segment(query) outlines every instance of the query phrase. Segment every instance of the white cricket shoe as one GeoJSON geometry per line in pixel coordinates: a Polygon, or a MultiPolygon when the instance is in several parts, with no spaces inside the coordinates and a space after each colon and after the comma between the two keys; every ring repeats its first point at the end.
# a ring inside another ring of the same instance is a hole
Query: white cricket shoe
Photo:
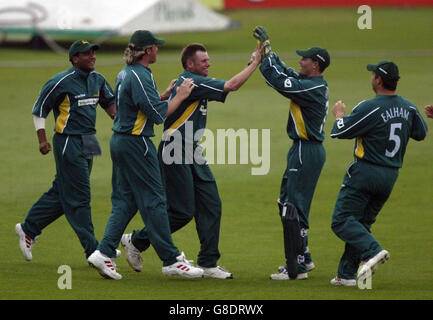
{"type": "MultiPolygon", "coordinates": [[[[306,271],[309,272],[315,269],[315,265],[314,262],[309,262],[311,263],[306,264],[306,271]]],[[[278,267],[278,273],[282,272],[285,268],[285,265],[284,267],[283,265],[278,267]]]]}
{"type": "Polygon", "coordinates": [[[122,279],[122,277],[116,270],[116,265],[112,258],[109,257],[104,254],[103,254],[98,250],[96,250],[89,256],[88,261],[93,267],[97,269],[101,276],[105,277],[103,278],[118,280],[122,279]]]}
{"type": "Polygon", "coordinates": [[[330,282],[332,285],[337,286],[356,286],[356,280],[354,279],[345,279],[337,277],[334,277],[330,282]]]}
{"type": "Polygon", "coordinates": [[[315,269],[315,265],[314,262],[309,262],[311,263],[307,263],[306,266],[306,271],[309,272],[315,269]]]}
{"type": "Polygon", "coordinates": [[[121,244],[124,250],[126,255],[126,259],[131,268],[137,272],[141,272],[142,270],[142,261],[141,252],[132,244],[131,240],[132,234],[124,234],[121,239],[121,244]]]}
{"type": "Polygon", "coordinates": [[[19,244],[22,254],[26,261],[31,261],[32,259],[32,249],[36,240],[37,236],[35,239],[31,239],[27,234],[26,235],[22,229],[21,224],[22,223],[18,223],[15,227],[16,234],[18,235],[19,239],[19,244]]]}
{"type": "Polygon", "coordinates": [[[357,276],[358,280],[363,281],[372,276],[373,276],[379,266],[380,265],[384,263],[388,260],[389,260],[390,256],[389,252],[385,250],[382,250],[372,258],[365,262],[364,263],[362,267],[360,269],[357,276]]]}
{"type": "Polygon", "coordinates": [[[209,268],[198,266],[197,267],[202,269],[203,271],[203,277],[206,278],[225,279],[233,279],[233,274],[231,273],[227,270],[219,266],[209,268]]]}
{"type": "Polygon", "coordinates": [[[187,278],[195,278],[202,277],[204,272],[203,269],[195,267],[191,265],[191,261],[186,260],[186,258],[183,252],[178,256],[177,255],[176,259],[178,261],[173,264],[168,266],[162,267],[162,272],[164,275],[168,275],[172,276],[177,275],[187,278]]]}
{"type": "MultiPolygon", "coordinates": [[[[115,259],[116,258],[117,258],[121,256],[121,251],[116,249],[115,251],[116,255],[115,259]]],[[[87,262],[90,267],[93,267],[93,265],[89,262],[87,260],[87,262]]]]}
{"type": "Polygon", "coordinates": [[[306,273],[299,273],[295,279],[291,279],[288,274],[288,272],[285,266],[280,266],[278,269],[278,273],[272,274],[270,275],[270,279],[273,280],[304,280],[308,279],[308,274],[306,273]]]}

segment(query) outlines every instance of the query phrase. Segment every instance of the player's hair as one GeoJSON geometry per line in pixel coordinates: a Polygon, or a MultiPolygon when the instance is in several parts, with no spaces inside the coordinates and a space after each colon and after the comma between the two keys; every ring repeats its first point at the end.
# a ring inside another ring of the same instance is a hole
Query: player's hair
{"type": "Polygon", "coordinates": [[[319,61],[318,65],[319,63],[319,69],[320,73],[323,73],[326,68],[326,66],[322,65],[319,61]]]}
{"type": "Polygon", "coordinates": [[[397,84],[400,78],[399,76],[395,77],[392,79],[385,79],[379,75],[378,76],[375,72],[375,78],[380,77],[381,77],[382,81],[383,88],[390,91],[395,91],[397,87],[397,84]]]}
{"type": "Polygon", "coordinates": [[[189,45],[182,50],[181,56],[181,60],[183,68],[186,69],[187,67],[187,62],[189,59],[193,59],[197,51],[201,51],[206,52],[207,50],[204,45],[198,43],[194,43],[189,45]]]}
{"type": "Polygon", "coordinates": [[[129,43],[127,48],[125,49],[124,56],[123,58],[126,63],[126,64],[130,65],[138,61],[145,55],[146,55],[146,49],[153,47],[151,46],[140,48],[136,47],[133,43],[129,43]]]}

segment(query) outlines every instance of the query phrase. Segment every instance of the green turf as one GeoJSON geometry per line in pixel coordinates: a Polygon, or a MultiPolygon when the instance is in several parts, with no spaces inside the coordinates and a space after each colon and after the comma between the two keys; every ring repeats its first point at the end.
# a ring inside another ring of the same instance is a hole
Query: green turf
{"type": "MultiPolygon", "coordinates": [[[[225,104],[209,103],[208,129],[215,130],[221,128],[271,129],[271,168],[266,176],[251,176],[251,165],[212,165],[223,203],[223,214],[220,240],[221,264],[234,273],[235,279],[228,281],[204,279],[189,280],[164,277],[161,273],[161,263],[152,248],[143,254],[144,264],[142,274],[132,271],[122,256],[117,263],[124,278],[120,281],[104,280],[88,266],[78,240],[64,217],[47,227],[34,247],[33,262],[23,261],[13,226],[24,219],[29,207],[50,187],[55,171],[53,155],[41,156],[38,151],[37,141],[32,122],[31,109],[42,85],[52,75],[69,67],[65,57],[46,51],[32,51],[21,48],[0,47],[0,126],[3,135],[0,141],[0,217],[0,299],[318,299],[432,299],[431,278],[433,271],[431,185],[433,178],[431,159],[433,144],[431,130],[424,142],[409,142],[404,165],[392,194],[373,227],[373,232],[383,247],[391,252],[391,261],[379,269],[373,279],[372,290],[331,287],[328,281],[335,275],[343,244],[330,230],[332,211],[345,170],[352,160],[353,141],[330,140],[329,133],[334,119],[330,113],[325,127],[327,160],[317,187],[310,215],[310,246],[317,269],[313,271],[307,281],[273,282],[267,278],[283,261],[282,230],[276,208],[280,179],[285,167],[285,157],[291,143],[285,132],[288,109],[288,101],[266,86],[258,70],[239,91],[229,95],[225,104]],[[69,265],[72,269],[72,290],[60,290],[57,286],[59,265],[69,265]],[[17,64],[30,66],[26,68],[14,67],[17,64]]],[[[289,65],[298,68],[294,49],[318,45],[328,47],[332,58],[331,67],[324,73],[330,89],[330,106],[341,98],[351,108],[359,101],[374,96],[370,84],[370,74],[364,65],[384,59],[393,59],[400,67],[401,77],[398,92],[414,102],[423,113],[423,105],[431,104],[432,64],[433,9],[373,9],[373,30],[359,30],[356,26],[358,16],[355,9],[305,9],[232,11],[226,14],[241,24],[240,28],[223,32],[164,35],[168,45],[160,50],[159,62],[151,67],[160,91],[180,72],[179,49],[190,42],[203,42],[208,48],[212,63],[211,76],[228,79],[245,65],[255,44],[250,32],[255,25],[261,24],[268,28],[272,46],[289,65]]],[[[98,114],[97,133],[104,154],[95,160],[91,178],[93,220],[98,240],[102,237],[111,206],[111,165],[108,143],[111,133],[111,122],[101,109],[98,114]]],[[[116,74],[122,67],[122,48],[114,46],[127,40],[118,39],[110,42],[113,46],[110,52],[97,51],[97,70],[105,75],[113,86],[116,74]]],[[[195,261],[199,246],[193,222],[173,236],[175,244],[195,261]]],[[[127,232],[143,226],[138,214],[127,227],[127,232]]],[[[51,114],[47,120],[50,138],[53,119],[51,114]]],[[[158,143],[162,131],[159,127],[154,142],[158,143]]]]}

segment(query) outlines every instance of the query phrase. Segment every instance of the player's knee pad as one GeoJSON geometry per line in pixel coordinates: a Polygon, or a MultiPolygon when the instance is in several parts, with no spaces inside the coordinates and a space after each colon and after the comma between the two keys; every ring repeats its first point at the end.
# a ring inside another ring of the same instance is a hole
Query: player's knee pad
{"type": "Polygon", "coordinates": [[[296,277],[298,270],[298,264],[303,263],[304,261],[304,251],[303,240],[301,236],[301,228],[299,222],[299,218],[297,210],[295,206],[291,203],[288,202],[283,204],[281,219],[283,226],[284,240],[284,244],[287,270],[291,278],[296,277]]]}
{"type": "Polygon", "coordinates": [[[299,216],[296,208],[292,203],[288,202],[287,202],[282,205],[281,218],[283,225],[286,224],[291,223],[296,221],[297,224],[299,229],[299,235],[300,233],[299,216]]]}
{"type": "Polygon", "coordinates": [[[279,199],[277,199],[277,203],[279,211],[279,215],[281,218],[282,214],[283,208],[284,207],[284,203],[279,199]]]}

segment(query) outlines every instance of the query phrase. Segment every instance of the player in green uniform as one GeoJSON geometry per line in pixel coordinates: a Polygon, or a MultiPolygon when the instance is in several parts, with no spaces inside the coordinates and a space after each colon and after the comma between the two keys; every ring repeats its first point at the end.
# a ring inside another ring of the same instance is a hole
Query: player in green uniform
{"type": "MultiPolygon", "coordinates": [[[[204,270],[204,277],[222,279],[233,279],[233,274],[217,265],[217,261],[221,256],[218,248],[221,216],[221,202],[214,176],[205,160],[201,155],[201,148],[198,144],[201,138],[206,125],[208,101],[214,101],[225,102],[226,97],[229,92],[238,90],[254,72],[260,62],[259,48],[247,67],[227,81],[208,77],[208,70],[210,66],[209,56],[205,47],[200,44],[192,44],[183,49],[181,61],[185,71],[179,75],[176,86],[180,85],[187,77],[194,80],[195,87],[190,96],[184,100],[178,109],[164,121],[164,137],[159,146],[160,163],[167,193],[169,218],[171,232],[175,232],[183,227],[195,217],[196,227],[201,246],[197,262],[198,266],[204,270]],[[170,153],[178,146],[182,151],[182,155],[178,158],[170,153]]],[[[126,256],[131,267],[140,272],[142,263],[140,252],[146,250],[149,245],[148,229],[147,228],[123,236],[122,243],[127,252],[126,256]]],[[[170,99],[177,97],[174,91],[170,99]]]]}
{"type": "Polygon", "coordinates": [[[156,62],[158,46],[165,42],[146,30],[137,30],[131,37],[129,45],[125,52],[126,67],[117,75],[115,92],[116,96],[117,114],[114,122],[113,133],[110,142],[110,150],[113,163],[112,186],[112,211],[106,226],[104,236],[97,249],[87,260],[106,278],[119,280],[123,277],[117,272],[115,263],[112,259],[116,257],[116,250],[126,227],[138,210],[148,231],[150,242],[163,262],[162,272],[166,275],[178,275],[190,278],[201,277],[203,273],[201,269],[193,267],[173,243],[170,232],[166,204],[166,196],[162,181],[155,147],[150,137],[154,136],[154,125],[163,123],[167,116],[171,114],[190,93],[194,85],[192,79],[187,79],[176,89],[177,95],[169,101],[160,98],[149,65],[156,62]]]}
{"type": "Polygon", "coordinates": [[[83,247],[87,258],[96,248],[98,243],[95,237],[91,218],[90,197],[90,183],[89,179],[93,162],[93,157],[100,154],[100,148],[95,136],[96,107],[98,103],[102,106],[110,117],[114,119],[115,113],[114,95],[110,86],[103,76],[94,70],[96,58],[95,53],[98,46],[83,40],[73,42],[69,50],[69,58],[73,67],[52,77],[43,87],[35,104],[32,112],[39,142],[40,152],[44,155],[51,151],[51,146],[47,140],[45,130],[45,120],[52,109],[54,114],[55,124],[55,133],[53,137],[53,149],[56,166],[56,174],[55,179],[50,190],[41,196],[28,212],[24,222],[16,225],[16,232],[19,237],[20,248],[24,257],[29,262],[32,258],[32,249],[36,238],[44,228],[64,214],[77,235],[83,247]]]}
{"type": "Polygon", "coordinates": [[[278,203],[280,216],[283,226],[286,265],[279,267],[278,273],[270,275],[273,280],[308,279],[307,272],[315,268],[308,247],[309,211],[316,185],[326,158],[325,150],[322,144],[324,137],[323,128],[328,110],[328,86],[322,75],[323,71],[330,65],[330,56],[326,49],[315,47],[305,50],[295,50],[301,58],[299,61],[300,69],[297,73],[291,68],[287,68],[275,52],[272,52],[267,31],[262,27],[255,27],[254,36],[264,45],[263,58],[260,70],[267,84],[273,88],[279,93],[290,100],[289,110],[289,118],[287,124],[287,134],[294,141],[287,155],[287,167],[283,175],[278,203]]]}
{"type": "Polygon", "coordinates": [[[356,286],[356,277],[362,281],[372,276],[380,264],[386,262],[390,257],[389,252],[383,249],[370,231],[371,225],[375,222],[376,217],[390,195],[402,164],[409,138],[419,141],[425,138],[428,127],[414,104],[395,93],[399,76],[398,68],[395,63],[388,61],[382,61],[377,64],[369,64],[366,69],[372,72],[371,84],[377,97],[359,103],[348,116],[344,116],[346,106],[341,101],[337,102],[332,111],[336,118],[330,137],[344,139],[356,139],[354,153],[355,160],[347,170],[336,202],[332,220],[332,229],[337,236],[345,242],[345,250],[339,264],[337,276],[330,281],[332,285],[356,286]],[[357,276],[357,271],[361,261],[365,261],[357,276]]]}

